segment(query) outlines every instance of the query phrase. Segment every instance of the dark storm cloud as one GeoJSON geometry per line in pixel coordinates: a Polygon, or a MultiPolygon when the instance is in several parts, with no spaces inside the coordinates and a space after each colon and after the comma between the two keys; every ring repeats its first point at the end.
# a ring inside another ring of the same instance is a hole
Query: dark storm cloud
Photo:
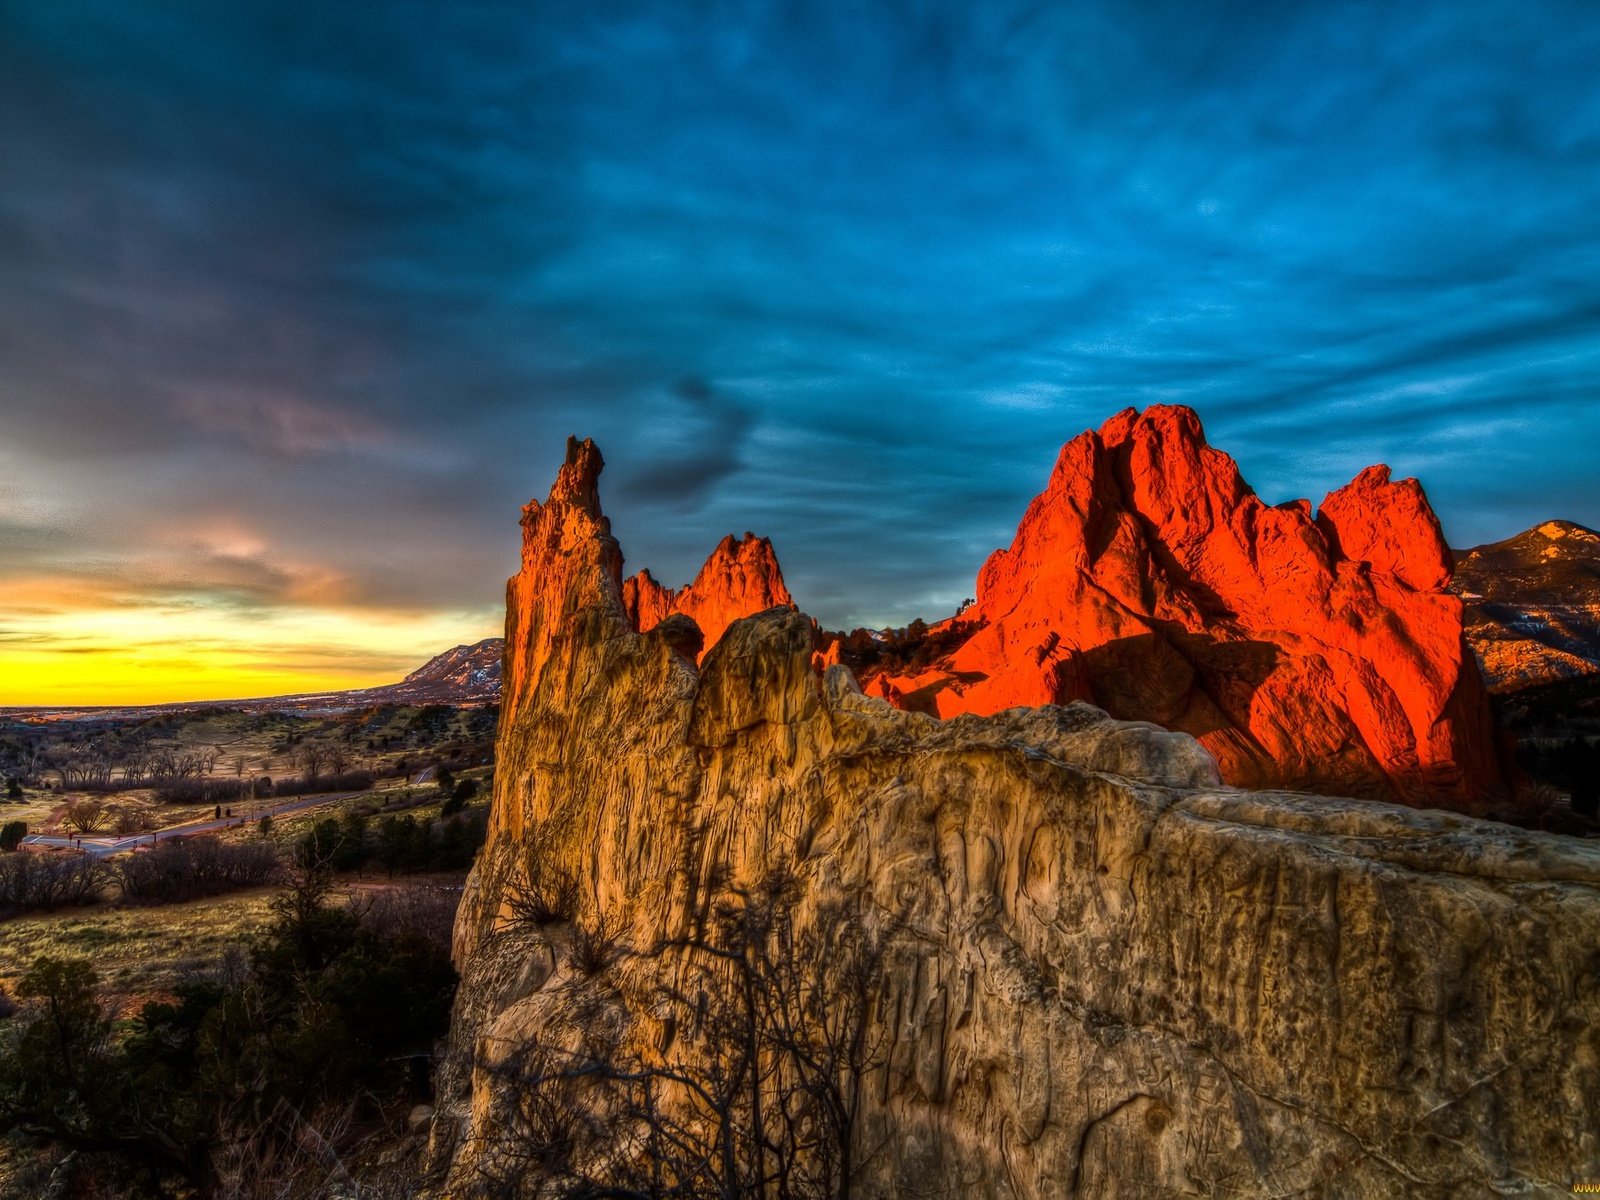
{"type": "Polygon", "coordinates": [[[292,5],[17,0],[0,9],[0,500],[24,494],[50,541],[0,527],[0,570],[98,570],[137,581],[140,561],[167,562],[186,520],[246,531],[261,547],[232,559],[201,539],[171,582],[262,606],[332,589],[358,603],[452,607],[494,603],[516,559],[516,507],[548,485],[568,432],[597,438],[610,464],[604,490],[629,559],[682,583],[722,533],[750,528],[773,535],[796,597],[830,624],[904,619],[962,599],[986,551],[1004,542],[1064,440],[1128,404],[1191,402],[1269,500],[1324,493],[1378,458],[1424,479],[1456,542],[1486,541],[1553,514],[1600,525],[1591,446],[1600,444],[1600,171],[1600,20],[1588,3],[912,5],[427,3],[292,5]]]}
{"type": "Polygon", "coordinates": [[[645,401],[639,408],[640,420],[648,427],[660,430],[660,439],[648,457],[624,464],[618,473],[622,481],[621,494],[625,500],[671,508],[696,510],[723,481],[741,470],[743,445],[755,421],[752,412],[722,396],[703,379],[692,378],[680,381],[658,402],[645,401]]]}

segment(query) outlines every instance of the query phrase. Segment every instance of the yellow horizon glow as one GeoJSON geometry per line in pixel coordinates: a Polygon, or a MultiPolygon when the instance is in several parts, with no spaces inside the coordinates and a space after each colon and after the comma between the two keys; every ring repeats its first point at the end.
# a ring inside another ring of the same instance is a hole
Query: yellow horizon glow
{"type": "Polygon", "coordinates": [[[242,611],[200,600],[132,603],[80,596],[50,604],[35,590],[27,597],[0,586],[0,707],[128,706],[200,701],[228,701],[393,684],[440,652],[498,634],[502,616],[498,609],[445,612],[323,607],[260,607],[242,611]]]}

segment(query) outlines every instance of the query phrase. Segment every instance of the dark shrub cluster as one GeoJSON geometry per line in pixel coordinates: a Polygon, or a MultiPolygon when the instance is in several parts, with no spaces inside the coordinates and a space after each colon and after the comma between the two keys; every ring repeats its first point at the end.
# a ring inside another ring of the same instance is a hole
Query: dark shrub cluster
{"type": "Polygon", "coordinates": [[[474,779],[469,778],[455,781],[451,788],[445,789],[441,780],[440,790],[447,793],[448,797],[441,806],[440,815],[446,817],[462,812],[479,792],[479,782],[474,779]]]}
{"type": "Polygon", "coordinates": [[[42,910],[93,903],[102,895],[110,880],[106,866],[90,855],[73,853],[48,854],[14,853],[0,859],[0,911],[19,911],[42,910]]]}
{"type": "Polygon", "coordinates": [[[354,771],[331,775],[321,775],[316,777],[294,776],[279,778],[272,786],[273,794],[279,797],[336,792],[369,790],[373,785],[373,775],[364,771],[354,771]]]}
{"type": "Polygon", "coordinates": [[[355,870],[369,863],[383,867],[388,875],[469,868],[485,837],[488,817],[487,806],[455,811],[436,820],[420,819],[413,814],[385,816],[374,828],[364,819],[348,813],[343,819],[325,818],[300,838],[295,847],[295,859],[301,866],[320,866],[339,871],[355,870]]]}
{"type": "Polygon", "coordinates": [[[171,780],[156,787],[153,794],[157,802],[171,804],[226,804],[250,798],[254,795],[254,786],[252,781],[206,777],[171,780]]]}
{"type": "Polygon", "coordinates": [[[438,936],[438,903],[392,901],[381,915],[332,903],[325,874],[306,872],[273,900],[274,922],[253,947],[247,966],[178,984],[171,999],[148,1004],[124,1029],[114,1026],[96,991],[95,969],[85,960],[38,959],[16,987],[26,1007],[0,1026],[0,1134],[21,1130],[55,1160],[76,1159],[80,1186],[72,1195],[307,1197],[358,1193],[335,1184],[330,1166],[350,1157],[382,1119],[427,1098],[428,1053],[446,1027],[457,978],[438,936]]]}
{"type": "Polygon", "coordinates": [[[390,874],[464,869],[470,867],[485,838],[488,818],[488,807],[482,806],[457,812],[434,821],[420,820],[411,814],[385,817],[378,827],[372,856],[390,874]]]}
{"type": "Polygon", "coordinates": [[[28,828],[26,822],[19,820],[11,820],[0,826],[0,851],[7,852],[16,850],[28,833],[28,828]]]}
{"type": "Polygon", "coordinates": [[[149,850],[127,856],[120,864],[119,875],[124,898],[139,904],[169,903],[272,883],[279,877],[281,865],[276,849],[268,842],[225,843],[213,837],[191,837],[168,840],[149,850]]]}
{"type": "Polygon", "coordinates": [[[461,888],[433,886],[422,883],[410,883],[371,891],[352,903],[352,909],[364,928],[381,937],[391,940],[413,935],[422,939],[447,956],[451,952],[454,923],[461,896],[461,888]]]}

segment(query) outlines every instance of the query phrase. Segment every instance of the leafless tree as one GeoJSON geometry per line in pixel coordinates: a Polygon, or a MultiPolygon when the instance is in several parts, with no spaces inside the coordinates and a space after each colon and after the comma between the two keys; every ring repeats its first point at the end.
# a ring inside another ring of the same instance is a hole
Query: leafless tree
{"type": "Polygon", "coordinates": [[[96,832],[106,827],[111,821],[114,814],[102,801],[94,799],[83,799],[68,804],[61,820],[63,827],[85,834],[96,832]]]}
{"type": "Polygon", "coordinates": [[[136,742],[125,750],[121,762],[122,784],[126,789],[142,786],[148,771],[148,748],[141,742],[136,742]]]}
{"type": "Polygon", "coordinates": [[[883,949],[893,923],[882,920],[874,933],[854,908],[829,905],[798,918],[799,889],[791,876],[779,871],[753,890],[730,890],[715,908],[703,934],[656,945],[647,954],[660,962],[661,988],[650,1008],[666,1032],[660,1051],[616,1051],[591,1040],[578,1050],[531,1041],[489,1070],[513,1085],[515,1136],[501,1129],[481,1159],[484,1195],[531,1195],[804,1200],[858,1195],[858,1172],[871,1153],[859,1143],[858,1119],[864,1079],[882,1063],[882,1042],[873,1036],[872,1008],[881,987],[883,949]]]}
{"type": "Polygon", "coordinates": [[[327,761],[330,772],[336,776],[345,774],[349,770],[351,763],[351,753],[349,748],[345,745],[336,742],[326,747],[327,761]]]}
{"type": "Polygon", "coordinates": [[[99,898],[109,882],[109,873],[103,863],[88,854],[65,853],[61,854],[9,854],[0,859],[0,911],[44,909],[92,903],[99,898]]]}
{"type": "Polygon", "coordinates": [[[295,760],[301,768],[308,780],[317,780],[327,762],[327,749],[320,744],[315,742],[305,744],[296,751],[295,760]]]}
{"type": "Polygon", "coordinates": [[[108,806],[112,826],[116,833],[124,836],[147,831],[151,826],[150,815],[146,809],[132,804],[116,804],[108,806]]]}
{"type": "Polygon", "coordinates": [[[48,756],[45,743],[41,741],[28,741],[21,745],[15,753],[18,781],[31,786],[37,786],[40,772],[48,765],[48,756]]]}
{"type": "Polygon", "coordinates": [[[181,751],[171,748],[162,748],[149,755],[148,773],[151,783],[164,783],[199,777],[206,769],[207,757],[204,752],[192,751],[181,751]]]}
{"type": "Polygon", "coordinates": [[[111,761],[104,747],[97,742],[81,741],[59,746],[50,756],[50,765],[57,771],[61,787],[109,787],[113,768],[111,761]]]}

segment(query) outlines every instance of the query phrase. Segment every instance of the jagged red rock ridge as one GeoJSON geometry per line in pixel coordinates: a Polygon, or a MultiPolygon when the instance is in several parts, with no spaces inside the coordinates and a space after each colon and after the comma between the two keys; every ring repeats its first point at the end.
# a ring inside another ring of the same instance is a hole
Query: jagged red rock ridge
{"type": "Polygon", "coordinates": [[[715,644],[732,621],[772,607],[794,607],[794,602],[786,587],[770,540],[747,532],[742,540],[731,535],[724,537],[689,585],[679,591],[660,585],[646,568],[622,582],[622,600],[632,623],[639,632],[646,632],[674,613],[690,617],[701,630],[707,648],[715,644]]]}
{"type": "MultiPolygon", "coordinates": [[[[1504,791],[1486,689],[1463,635],[1462,602],[1449,591],[1452,557],[1420,485],[1375,465],[1326,498],[1317,512],[1305,499],[1271,507],[1256,497],[1231,457],[1207,445],[1197,414],[1182,406],[1121,413],[1064,445],[1045,490],[1028,507],[1010,547],[993,553],[977,577],[976,604],[942,627],[956,633],[953,651],[909,674],[888,662],[860,671],[865,691],[942,717],[1085,699],[1119,718],[1148,721],[1195,736],[1215,756],[1225,781],[1246,787],[1286,787],[1483,811],[1504,791]]],[[[738,618],[792,602],[770,543],[762,537],[724,538],[691,584],[679,591],[663,587],[645,570],[623,581],[622,558],[596,499],[599,450],[574,440],[549,503],[525,509],[525,556],[583,531],[582,546],[602,546],[617,605],[640,632],[680,613],[700,628],[677,633],[697,658],[738,618]],[[557,523],[543,512],[552,503],[576,505],[579,515],[557,523]]],[[[561,587],[563,580],[524,574],[510,582],[511,637],[537,640],[546,634],[522,626],[536,606],[517,589],[561,587]]],[[[544,661],[555,647],[538,645],[532,654],[508,653],[508,667],[544,661]]],[[[542,568],[558,574],[573,567],[561,554],[549,554],[542,568]]],[[[818,664],[839,661],[840,646],[823,647],[818,664]]],[[[507,677],[509,703],[514,705],[520,681],[507,677]]]]}
{"type": "Polygon", "coordinates": [[[1316,514],[1305,499],[1269,507],[1249,488],[1233,458],[1207,445],[1198,415],[1183,406],[1124,411],[1063,447],[1046,488],[1030,505],[1009,548],[994,553],[979,572],[975,605],[962,615],[973,634],[942,662],[916,675],[865,679],[867,691],[947,716],[1083,698],[1122,718],[1147,720],[1194,735],[1214,754],[1227,781],[1241,786],[1298,788],[1480,810],[1503,789],[1486,689],[1463,635],[1462,601],[1448,591],[1453,559],[1420,485],[1374,465],[1326,498],[1316,514]]]}

